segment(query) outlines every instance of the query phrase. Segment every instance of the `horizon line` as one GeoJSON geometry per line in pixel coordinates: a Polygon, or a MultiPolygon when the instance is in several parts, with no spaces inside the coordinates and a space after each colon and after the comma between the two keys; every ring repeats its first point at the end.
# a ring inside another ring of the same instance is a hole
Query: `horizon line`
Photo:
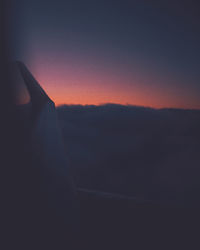
{"type": "Polygon", "coordinates": [[[151,109],[158,110],[170,109],[173,110],[183,110],[196,111],[200,111],[200,106],[199,108],[195,108],[179,107],[159,107],[147,106],[132,104],[123,104],[119,103],[105,102],[107,103],[91,104],[84,104],[76,103],[78,104],[71,103],[55,104],[56,108],[62,107],[65,106],[74,106],[91,107],[97,107],[113,105],[118,106],[141,108],[151,109]]]}

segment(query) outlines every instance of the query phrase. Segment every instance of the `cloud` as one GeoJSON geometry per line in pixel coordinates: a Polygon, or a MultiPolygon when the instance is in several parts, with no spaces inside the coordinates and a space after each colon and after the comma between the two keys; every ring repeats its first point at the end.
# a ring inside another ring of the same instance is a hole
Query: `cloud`
{"type": "Polygon", "coordinates": [[[139,197],[142,198],[167,202],[198,202],[200,189],[200,159],[199,155],[200,149],[200,111],[196,110],[160,109],[159,110],[143,107],[127,106],[112,104],[97,106],[83,106],[79,105],[65,106],[61,106],[57,108],[58,115],[62,130],[67,153],[69,155],[73,174],[78,186],[139,197]]]}

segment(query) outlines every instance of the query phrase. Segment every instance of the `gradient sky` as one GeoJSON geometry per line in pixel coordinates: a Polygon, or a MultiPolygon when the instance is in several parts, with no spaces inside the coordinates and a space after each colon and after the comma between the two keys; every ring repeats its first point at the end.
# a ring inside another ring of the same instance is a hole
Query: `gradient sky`
{"type": "Polygon", "coordinates": [[[86,104],[115,103],[148,106],[159,108],[163,107],[200,108],[200,73],[199,69],[200,61],[200,10],[198,1],[141,1],[123,0],[119,1],[75,0],[63,1],[31,0],[18,0],[12,12],[14,29],[13,36],[14,46],[13,57],[24,62],[30,69],[39,82],[56,104],[86,104]]]}

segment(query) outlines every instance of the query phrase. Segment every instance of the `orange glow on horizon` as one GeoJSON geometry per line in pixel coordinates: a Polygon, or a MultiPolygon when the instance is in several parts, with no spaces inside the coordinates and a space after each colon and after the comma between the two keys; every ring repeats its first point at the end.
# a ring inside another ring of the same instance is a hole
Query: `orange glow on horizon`
{"type": "Polygon", "coordinates": [[[195,100],[193,93],[188,93],[187,89],[176,90],[176,87],[170,87],[166,84],[162,86],[158,84],[147,84],[150,79],[146,79],[145,83],[137,80],[137,77],[134,80],[125,74],[115,74],[111,71],[96,71],[92,68],[88,68],[78,64],[75,66],[69,62],[51,63],[47,64],[45,63],[36,63],[36,59],[34,65],[32,61],[31,71],[35,77],[55,104],[57,106],[65,104],[70,104],[74,105],[78,104],[83,105],[96,105],[108,103],[113,103],[125,105],[130,105],[145,106],[155,108],[177,108],[196,109],[200,109],[200,103],[197,98],[195,100]]]}
{"type": "Polygon", "coordinates": [[[196,104],[193,99],[189,100],[178,99],[176,96],[169,96],[165,90],[166,95],[163,94],[163,91],[152,92],[148,92],[143,91],[143,88],[133,88],[126,91],[126,90],[118,88],[111,89],[107,88],[103,89],[97,86],[95,86],[92,88],[86,86],[81,88],[70,87],[62,88],[55,88],[52,86],[46,86],[45,89],[47,93],[54,102],[56,106],[67,104],[70,105],[78,105],[76,104],[85,105],[99,105],[109,103],[114,103],[124,105],[132,105],[149,107],[156,108],[175,108],[196,109],[200,109],[200,105],[196,104]]]}

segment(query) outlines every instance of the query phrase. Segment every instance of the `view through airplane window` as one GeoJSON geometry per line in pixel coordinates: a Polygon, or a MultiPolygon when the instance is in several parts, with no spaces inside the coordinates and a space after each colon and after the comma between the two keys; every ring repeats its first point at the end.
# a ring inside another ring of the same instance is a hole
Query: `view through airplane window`
{"type": "Polygon", "coordinates": [[[200,187],[199,177],[200,173],[200,160],[199,156],[200,144],[200,75],[199,71],[200,59],[200,26],[199,10],[195,4],[175,1],[76,1],[28,1],[18,0],[12,14],[14,31],[12,35],[13,50],[11,59],[23,62],[56,106],[59,124],[62,130],[62,137],[73,177],[78,187],[164,203],[176,203],[185,204],[189,199],[191,203],[197,203],[200,187]]]}

